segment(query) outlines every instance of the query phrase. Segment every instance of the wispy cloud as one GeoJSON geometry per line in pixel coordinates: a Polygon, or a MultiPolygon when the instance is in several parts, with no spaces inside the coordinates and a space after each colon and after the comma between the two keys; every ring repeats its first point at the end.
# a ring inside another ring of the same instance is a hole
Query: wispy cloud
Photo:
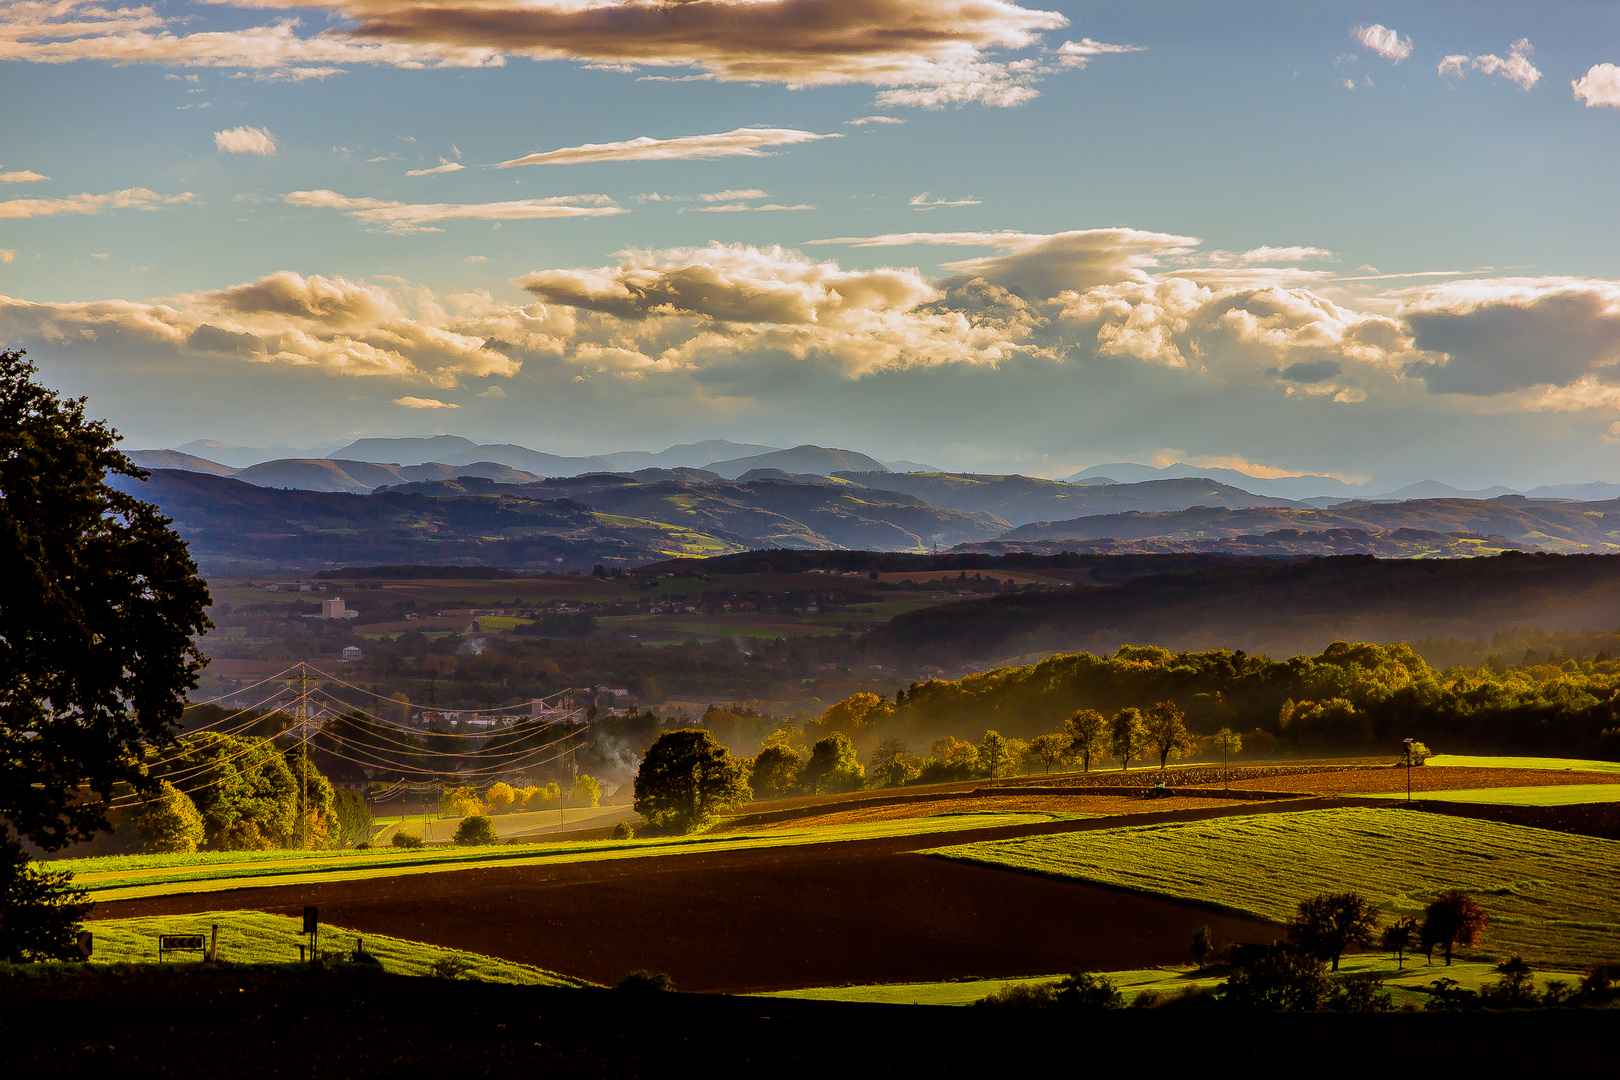
{"type": "Polygon", "coordinates": [[[214,141],[221,152],[236,154],[250,154],[269,156],[276,154],[277,146],[274,136],[264,128],[244,126],[220,131],[214,133],[214,141]]]}
{"type": "Polygon", "coordinates": [[[1101,55],[1122,54],[1144,51],[1146,47],[1100,42],[1086,36],[1078,42],[1066,41],[1055,52],[1066,66],[1083,67],[1093,58],[1101,55]]]}
{"type": "Polygon", "coordinates": [[[439,166],[416,170],[407,170],[406,175],[410,177],[444,174],[463,170],[465,166],[460,163],[441,157],[439,166]]]}
{"type": "Polygon", "coordinates": [[[1440,75],[1462,78],[1468,69],[1476,70],[1488,75],[1496,75],[1516,84],[1528,92],[1542,78],[1542,72],[1534,66],[1528,58],[1534,49],[1526,38],[1521,38],[1510,46],[1508,57],[1504,59],[1493,54],[1485,54],[1471,57],[1465,54],[1446,55],[1440,62],[1437,70],[1440,75]]]}
{"type": "Polygon", "coordinates": [[[1372,24],[1355,27],[1351,32],[1361,45],[1380,56],[1397,64],[1408,58],[1412,52],[1412,39],[1403,38],[1394,30],[1379,24],[1372,24]]]}
{"type": "Polygon", "coordinates": [[[765,156],[771,148],[831,138],[840,138],[839,134],[821,134],[794,129],[748,127],[722,133],[660,139],[644,136],[629,140],[597,144],[591,143],[528,155],[499,163],[496,168],[552,164],[573,164],[615,161],[675,160],[765,156]]]}
{"type": "Polygon", "coordinates": [[[1582,78],[1571,83],[1574,98],[1583,101],[1588,108],[1600,106],[1620,107],[1620,68],[1611,63],[1593,65],[1582,78]]]}
{"type": "Polygon", "coordinates": [[[23,170],[10,172],[0,173],[0,183],[17,183],[43,181],[49,180],[49,177],[30,170],[23,170]]]}
{"type": "Polygon", "coordinates": [[[342,210],[352,218],[385,227],[388,231],[401,234],[417,232],[441,231],[430,225],[434,222],[466,219],[500,221],[550,219],[609,216],[627,212],[606,195],[590,194],[472,204],[412,203],[371,198],[353,198],[325,189],[289,192],[284,198],[289,205],[342,210]]]}
{"type": "Polygon", "coordinates": [[[689,209],[693,212],[712,213],[794,211],[805,211],[817,209],[813,204],[800,204],[790,205],[769,203],[763,204],[737,202],[724,204],[685,208],[681,212],[689,209]]]}
{"type": "Polygon", "coordinates": [[[96,215],[109,210],[122,209],[155,210],[165,205],[192,201],[196,198],[190,191],[172,196],[164,196],[145,188],[135,188],[96,195],[87,193],[55,199],[22,199],[0,202],[0,219],[14,219],[55,216],[67,214],[96,215]]]}
{"type": "Polygon", "coordinates": [[[904,118],[884,115],[870,115],[845,121],[846,125],[852,126],[883,125],[901,125],[906,122],[904,118]]]}
{"type": "Polygon", "coordinates": [[[411,409],[457,409],[459,405],[437,399],[412,396],[404,396],[393,400],[393,404],[411,409]]]}
{"type": "Polygon", "coordinates": [[[908,203],[911,207],[924,210],[940,207],[956,207],[981,205],[983,201],[970,197],[954,199],[929,199],[929,192],[923,192],[911,198],[908,203]]]}

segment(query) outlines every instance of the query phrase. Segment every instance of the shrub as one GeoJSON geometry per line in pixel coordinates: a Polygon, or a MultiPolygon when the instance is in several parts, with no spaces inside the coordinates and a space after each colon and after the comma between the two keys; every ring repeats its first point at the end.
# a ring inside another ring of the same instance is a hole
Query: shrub
{"type": "Polygon", "coordinates": [[[1414,740],[1410,745],[1410,761],[1413,766],[1422,766],[1432,755],[1432,751],[1424,743],[1414,740]]]}
{"type": "Polygon", "coordinates": [[[499,843],[492,818],[482,814],[465,817],[458,825],[453,837],[453,843],[460,846],[479,846],[499,843]]]}
{"type": "Polygon", "coordinates": [[[617,986],[617,990],[633,993],[674,992],[676,988],[673,980],[667,973],[636,970],[627,975],[617,986]]]}
{"type": "Polygon", "coordinates": [[[450,979],[462,979],[469,978],[472,967],[471,961],[463,955],[457,954],[452,954],[439,957],[430,967],[428,973],[431,977],[450,979]]]}
{"type": "Polygon", "coordinates": [[[634,838],[634,829],[628,822],[620,821],[614,827],[612,833],[612,839],[617,840],[629,840],[634,838]]]}
{"type": "Polygon", "coordinates": [[[392,836],[391,843],[392,847],[413,849],[422,847],[425,841],[421,835],[398,830],[392,836]]]}
{"type": "Polygon", "coordinates": [[[1051,1007],[1057,1000],[1057,983],[1027,984],[1005,984],[998,990],[971,1003],[975,1007],[1010,1008],[1040,1008],[1051,1007]]]}
{"type": "Polygon", "coordinates": [[[1330,1010],[1342,1012],[1386,1012],[1393,1010],[1393,1000],[1389,992],[1383,989],[1382,980],[1374,974],[1354,974],[1343,977],[1326,1003],[1330,1010]]]}
{"type": "Polygon", "coordinates": [[[1240,1008],[1271,1011],[1316,1011],[1331,998],[1333,987],[1321,962],[1312,957],[1298,955],[1282,950],[1268,950],[1233,972],[1220,989],[1220,998],[1224,1003],[1240,1008]]]}
{"type": "Polygon", "coordinates": [[[1123,1005],[1123,999],[1112,980],[1103,975],[1090,972],[1074,972],[1055,985],[1058,1003],[1067,1006],[1091,1009],[1117,1009],[1123,1005]]]}

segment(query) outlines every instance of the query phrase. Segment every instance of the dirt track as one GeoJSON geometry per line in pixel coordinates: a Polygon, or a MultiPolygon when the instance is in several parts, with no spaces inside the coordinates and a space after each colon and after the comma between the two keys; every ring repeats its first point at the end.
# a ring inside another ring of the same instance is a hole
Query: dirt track
{"type": "MultiPolygon", "coordinates": [[[[1257,812],[1252,804],[1207,809],[803,846],[545,866],[495,867],[412,876],[98,904],[95,918],[198,912],[229,906],[296,914],[306,903],[320,906],[322,922],[500,956],[608,984],[638,967],[669,972],[683,989],[732,992],[857,982],[936,980],[968,976],[1032,975],[1079,969],[1115,969],[1184,962],[1193,929],[1208,923],[1219,942],[1272,939],[1280,929],[1272,924],[1104,888],[921,857],[916,850],[975,840],[1257,812]]],[[[1298,810],[1338,804],[1321,799],[1268,806],[1298,810]]]]}

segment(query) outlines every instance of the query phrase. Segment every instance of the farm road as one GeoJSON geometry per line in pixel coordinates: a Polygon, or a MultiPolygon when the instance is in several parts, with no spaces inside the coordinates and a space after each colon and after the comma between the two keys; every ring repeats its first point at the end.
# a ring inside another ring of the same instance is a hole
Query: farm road
{"type": "Polygon", "coordinates": [[[1271,940],[1280,930],[1272,924],[1127,892],[917,856],[916,851],[937,846],[1057,832],[1345,805],[1341,800],[1312,799],[798,846],[553,865],[493,866],[434,874],[233,891],[227,899],[216,894],[169,896],[99,904],[95,918],[205,912],[228,905],[296,915],[306,903],[319,906],[323,923],[503,957],[611,985],[636,968],[668,972],[683,990],[737,992],[847,983],[941,980],[965,976],[1008,976],[1184,963],[1193,929],[1208,923],[1218,942],[1271,940]]]}

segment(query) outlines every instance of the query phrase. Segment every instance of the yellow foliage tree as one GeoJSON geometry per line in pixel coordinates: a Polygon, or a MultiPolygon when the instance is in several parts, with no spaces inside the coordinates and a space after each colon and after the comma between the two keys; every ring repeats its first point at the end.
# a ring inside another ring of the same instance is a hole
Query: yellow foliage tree
{"type": "Polygon", "coordinates": [[[887,706],[885,699],[873,693],[864,692],[855,694],[833,705],[823,713],[818,722],[826,731],[852,734],[864,726],[875,721],[887,706]]]}
{"type": "Polygon", "coordinates": [[[461,786],[453,789],[447,789],[441,793],[440,806],[441,815],[463,818],[484,813],[484,804],[471,786],[461,786]]]}
{"type": "Polygon", "coordinates": [[[516,793],[512,787],[504,782],[496,782],[486,793],[485,797],[491,814],[506,813],[513,809],[516,798],[516,793]]]}
{"type": "Polygon", "coordinates": [[[600,798],[601,786],[597,780],[585,774],[579,774],[574,781],[572,794],[573,804],[577,806],[598,807],[600,798]]]}

